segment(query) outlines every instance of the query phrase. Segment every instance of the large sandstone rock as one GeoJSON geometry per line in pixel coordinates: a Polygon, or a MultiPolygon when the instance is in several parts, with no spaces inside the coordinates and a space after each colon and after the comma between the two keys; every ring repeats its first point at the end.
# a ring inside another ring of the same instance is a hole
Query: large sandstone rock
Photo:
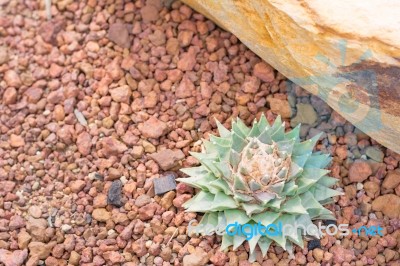
{"type": "Polygon", "coordinates": [[[400,153],[400,78],[400,10],[400,2],[385,0],[373,0],[369,1],[357,0],[352,1],[340,0],[288,0],[284,1],[272,0],[259,0],[245,1],[223,0],[218,1],[206,0],[182,0],[234,34],[253,51],[294,82],[320,97],[352,123],[384,145],[400,153]]]}

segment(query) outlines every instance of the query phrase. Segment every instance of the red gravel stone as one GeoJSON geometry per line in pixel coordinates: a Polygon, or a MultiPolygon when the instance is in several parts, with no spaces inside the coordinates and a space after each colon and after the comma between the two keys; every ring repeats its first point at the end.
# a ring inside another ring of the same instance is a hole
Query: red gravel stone
{"type": "Polygon", "coordinates": [[[349,172],[349,178],[351,182],[361,182],[367,179],[372,173],[371,167],[370,166],[367,162],[358,160],[360,161],[358,161],[354,162],[350,167],[349,172]]]}
{"type": "Polygon", "coordinates": [[[9,89],[8,87],[4,93],[3,98],[2,100],[5,105],[15,104],[17,100],[17,92],[15,88],[11,87],[9,89]]]}
{"type": "Polygon", "coordinates": [[[86,156],[89,154],[90,154],[92,144],[91,143],[91,136],[90,134],[86,132],[83,132],[78,135],[76,144],[80,153],[84,156],[86,156]]]}
{"type": "Polygon", "coordinates": [[[121,23],[115,23],[111,25],[110,26],[108,33],[108,38],[119,46],[123,48],[129,48],[131,44],[131,42],[127,26],[121,23]]]}
{"type": "Polygon", "coordinates": [[[156,118],[152,116],[148,120],[138,127],[138,128],[145,138],[152,138],[156,139],[164,135],[168,132],[168,127],[166,123],[162,121],[161,121],[156,118]]]}
{"type": "Polygon", "coordinates": [[[258,63],[254,66],[253,73],[256,77],[265,82],[272,82],[275,78],[274,70],[271,66],[264,62],[259,62],[261,63],[258,63]]]}

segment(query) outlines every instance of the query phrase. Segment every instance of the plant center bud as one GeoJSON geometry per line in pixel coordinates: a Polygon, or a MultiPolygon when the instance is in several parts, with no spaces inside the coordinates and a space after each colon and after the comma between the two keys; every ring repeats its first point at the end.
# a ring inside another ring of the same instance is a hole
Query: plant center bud
{"type": "Polygon", "coordinates": [[[256,138],[251,138],[249,143],[243,150],[241,154],[241,158],[239,163],[237,169],[234,169],[234,174],[238,176],[243,183],[247,185],[245,189],[236,189],[237,192],[243,193],[257,198],[257,194],[266,192],[271,193],[275,193],[270,189],[275,185],[288,179],[289,171],[291,160],[290,156],[284,152],[280,152],[276,143],[268,144],[263,143],[256,138]]]}

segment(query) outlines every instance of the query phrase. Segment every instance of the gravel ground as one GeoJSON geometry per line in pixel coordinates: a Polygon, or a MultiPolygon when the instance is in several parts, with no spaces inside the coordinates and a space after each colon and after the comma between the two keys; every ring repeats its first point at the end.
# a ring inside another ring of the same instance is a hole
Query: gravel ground
{"type": "Polygon", "coordinates": [[[189,237],[186,233],[188,221],[202,218],[194,213],[185,213],[180,206],[195,193],[192,189],[179,183],[176,189],[161,195],[155,195],[153,181],[169,172],[179,174],[179,168],[198,164],[188,151],[200,151],[202,139],[215,132],[215,117],[229,127],[231,119],[238,116],[248,123],[264,113],[271,122],[279,113],[285,120],[288,128],[304,122],[301,132],[303,138],[324,132],[316,149],[333,155],[331,175],[339,179],[338,188],[346,193],[328,207],[336,214],[338,223],[348,223],[352,227],[378,225],[384,226],[384,237],[326,236],[319,241],[309,241],[304,250],[296,248],[294,260],[279,247],[272,246],[265,258],[259,256],[255,265],[399,265],[400,229],[400,184],[399,155],[383,147],[355,128],[320,100],[289,81],[244,46],[235,36],[220,29],[213,23],[180,2],[167,3],[156,0],[141,1],[101,0],[74,1],[70,0],[54,1],[51,21],[47,21],[42,1],[0,0],[0,263],[7,266],[28,265],[251,265],[247,260],[248,245],[224,253],[218,250],[221,239],[217,237],[189,237]]]}

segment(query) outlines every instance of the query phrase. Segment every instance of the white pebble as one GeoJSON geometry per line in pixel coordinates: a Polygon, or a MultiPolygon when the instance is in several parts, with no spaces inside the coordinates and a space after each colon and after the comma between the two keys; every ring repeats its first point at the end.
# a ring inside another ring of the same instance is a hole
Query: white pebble
{"type": "Polygon", "coordinates": [[[121,176],[120,180],[122,184],[126,184],[128,180],[127,179],[125,176],[121,176]]]}
{"type": "Polygon", "coordinates": [[[97,173],[94,172],[92,172],[88,174],[88,178],[91,180],[94,180],[95,178],[95,174],[97,173]]]}
{"type": "Polygon", "coordinates": [[[38,189],[40,185],[39,182],[35,181],[32,186],[32,190],[37,190],[38,189]]]}
{"type": "Polygon", "coordinates": [[[85,117],[84,116],[78,109],[74,109],[74,113],[79,123],[84,126],[87,126],[88,124],[85,117]]]}
{"type": "Polygon", "coordinates": [[[337,187],[336,190],[340,192],[344,192],[344,189],[340,187],[337,187]]]}
{"type": "Polygon", "coordinates": [[[150,240],[148,240],[148,242],[147,240],[145,244],[146,248],[149,248],[152,244],[153,242],[150,240]]]}
{"type": "Polygon", "coordinates": [[[73,228],[71,226],[67,224],[63,224],[61,227],[61,229],[63,232],[67,232],[73,228]]]}

